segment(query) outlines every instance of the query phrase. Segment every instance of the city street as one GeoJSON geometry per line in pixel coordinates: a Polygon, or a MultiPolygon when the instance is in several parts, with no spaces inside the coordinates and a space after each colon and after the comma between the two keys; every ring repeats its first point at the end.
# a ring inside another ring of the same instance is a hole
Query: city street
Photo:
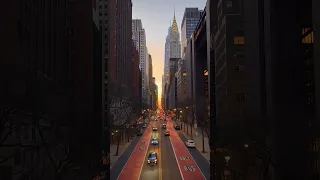
{"type": "Polygon", "coordinates": [[[152,121],[147,127],[143,134],[134,147],[128,149],[124,154],[125,156],[130,157],[125,159],[120,157],[121,162],[119,163],[111,169],[111,175],[110,179],[114,180],[118,179],[123,180],[176,180],[209,179],[209,164],[205,159],[195,148],[190,149],[185,146],[184,142],[174,128],[172,120],[165,121],[162,120],[158,121],[152,121]],[[151,165],[147,163],[149,153],[156,152],[157,154],[158,163],[151,165]],[[170,136],[164,136],[165,129],[162,129],[162,124],[167,124],[167,129],[170,133],[170,136]],[[158,138],[159,143],[156,145],[151,144],[151,138],[158,138]],[[152,131],[152,127],[157,127],[157,131],[152,131]]]}

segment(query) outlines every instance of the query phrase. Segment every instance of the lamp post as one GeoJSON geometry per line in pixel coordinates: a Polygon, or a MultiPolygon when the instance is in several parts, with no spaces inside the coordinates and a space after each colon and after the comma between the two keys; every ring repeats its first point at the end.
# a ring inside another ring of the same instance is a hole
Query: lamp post
{"type": "Polygon", "coordinates": [[[229,167],[228,169],[228,163],[231,158],[230,156],[226,156],[224,157],[226,162],[226,167],[225,167],[223,172],[224,178],[225,179],[229,179],[229,176],[231,178],[232,173],[230,169],[229,167]]]}

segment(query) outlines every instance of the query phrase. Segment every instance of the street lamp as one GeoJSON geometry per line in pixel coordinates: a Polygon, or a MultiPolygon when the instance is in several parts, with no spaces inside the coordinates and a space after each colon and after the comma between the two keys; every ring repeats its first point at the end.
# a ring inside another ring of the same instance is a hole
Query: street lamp
{"type": "Polygon", "coordinates": [[[226,161],[226,166],[228,166],[228,161],[229,161],[231,157],[230,156],[226,156],[224,157],[226,161]]]}

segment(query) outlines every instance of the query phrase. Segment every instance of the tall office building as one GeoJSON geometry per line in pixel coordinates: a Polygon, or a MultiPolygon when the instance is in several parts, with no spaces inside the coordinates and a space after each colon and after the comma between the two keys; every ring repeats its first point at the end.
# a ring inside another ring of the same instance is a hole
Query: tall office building
{"type": "Polygon", "coordinates": [[[149,83],[148,79],[149,79],[148,73],[149,69],[148,70],[149,65],[148,58],[148,51],[146,45],[146,35],[145,30],[142,25],[141,19],[133,19],[132,22],[132,37],[134,44],[138,51],[140,56],[140,62],[139,66],[142,74],[142,100],[143,106],[147,106],[148,102],[149,88],[149,83]]]}
{"type": "MultiPolygon", "coordinates": [[[[123,87],[127,87],[127,88],[131,87],[132,80],[130,75],[132,70],[131,66],[132,64],[132,32],[130,29],[132,21],[132,4],[131,0],[123,0],[121,1],[116,1],[116,27],[116,54],[116,82],[113,82],[117,88],[123,87]]],[[[124,95],[131,96],[127,91],[124,95]]]]}
{"type": "Polygon", "coordinates": [[[188,105],[186,101],[187,99],[187,76],[186,67],[185,63],[186,61],[182,59],[181,58],[178,62],[178,65],[176,75],[175,74],[177,81],[177,91],[176,89],[177,95],[177,107],[184,107],[188,105]]]}
{"type": "Polygon", "coordinates": [[[132,84],[132,98],[133,108],[135,112],[140,111],[141,105],[139,99],[140,99],[139,86],[140,81],[139,76],[140,72],[139,67],[139,54],[134,45],[133,40],[132,43],[132,81],[131,86],[132,84]]]}
{"type": "Polygon", "coordinates": [[[149,71],[148,73],[149,85],[149,90],[150,94],[149,104],[152,108],[153,88],[153,84],[156,82],[153,82],[153,69],[152,62],[152,58],[150,54],[148,54],[149,68],[148,67],[149,71]]]}
{"type": "Polygon", "coordinates": [[[169,70],[168,74],[169,79],[167,81],[168,85],[166,90],[168,95],[168,102],[169,108],[175,108],[176,106],[176,101],[177,95],[176,90],[176,79],[175,75],[177,68],[177,63],[180,58],[181,60],[181,47],[179,29],[176,21],[175,12],[174,15],[170,36],[169,47],[169,70]]]}
{"type": "Polygon", "coordinates": [[[174,16],[171,30],[170,34],[169,47],[169,59],[172,58],[181,58],[181,48],[180,35],[178,26],[176,20],[175,13],[174,16]]]}
{"type": "Polygon", "coordinates": [[[202,16],[203,10],[198,10],[198,8],[185,8],[184,16],[183,17],[181,27],[181,42],[182,54],[184,54],[186,50],[187,42],[187,41],[190,37],[194,31],[198,23],[201,16],[202,16]]]}
{"type": "Polygon", "coordinates": [[[183,55],[186,51],[187,42],[190,37],[194,31],[197,26],[197,25],[202,14],[203,10],[198,10],[198,8],[186,8],[183,15],[181,26],[181,45],[182,53],[183,55]]]}
{"type": "Polygon", "coordinates": [[[168,75],[167,75],[169,68],[169,49],[170,41],[171,29],[172,31],[171,24],[168,29],[168,33],[166,38],[165,47],[165,52],[164,67],[164,82],[168,81],[166,80],[168,75]]]}
{"type": "Polygon", "coordinates": [[[102,138],[102,133],[106,132],[102,117],[104,110],[102,106],[104,102],[103,95],[103,62],[101,40],[101,33],[99,25],[98,1],[88,1],[82,0],[70,2],[66,0],[62,0],[54,4],[48,1],[9,1],[4,5],[0,6],[1,12],[13,15],[0,17],[3,28],[0,34],[1,42],[0,80],[1,84],[0,93],[0,108],[1,118],[6,114],[6,110],[14,109],[14,115],[9,115],[7,120],[12,121],[1,128],[0,133],[10,132],[13,126],[17,131],[5,139],[1,136],[0,159],[0,179],[6,180],[23,179],[50,179],[59,176],[54,164],[47,160],[51,158],[55,164],[63,164],[66,160],[80,170],[76,173],[67,173],[63,175],[65,179],[92,179],[96,173],[109,168],[102,165],[102,160],[106,154],[108,140],[102,138]],[[44,141],[47,148],[38,148],[44,141]],[[74,124],[71,126],[65,126],[61,123],[74,124]],[[62,140],[57,146],[57,138],[62,140]],[[26,144],[31,148],[22,148],[26,144]],[[18,146],[11,146],[17,142],[18,146]]]}
{"type": "Polygon", "coordinates": [[[168,28],[168,33],[166,37],[165,47],[165,51],[164,68],[164,73],[162,77],[162,105],[164,109],[165,105],[166,97],[165,99],[166,93],[166,88],[165,88],[167,83],[168,77],[169,79],[169,73],[168,75],[169,69],[169,47],[170,43],[171,27],[171,23],[170,26],[168,28]]]}

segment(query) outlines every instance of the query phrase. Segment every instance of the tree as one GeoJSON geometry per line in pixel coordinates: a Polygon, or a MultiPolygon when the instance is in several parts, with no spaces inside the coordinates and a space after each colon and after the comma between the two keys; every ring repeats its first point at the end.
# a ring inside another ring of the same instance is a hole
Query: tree
{"type": "MultiPolygon", "coordinates": [[[[209,143],[210,141],[210,118],[206,113],[203,118],[198,118],[197,121],[198,124],[197,125],[201,128],[202,140],[202,152],[205,153],[205,148],[204,143],[205,145],[205,138],[204,140],[205,134],[206,134],[208,138],[209,143]]],[[[188,127],[190,124],[191,128],[191,138],[193,138],[193,132],[192,127],[194,126],[196,115],[196,107],[193,105],[189,106],[188,105],[185,109],[185,117],[187,124],[187,135],[188,133],[188,127]],[[188,117],[191,116],[191,123],[187,120],[187,116],[188,117]]]]}
{"type": "Polygon", "coordinates": [[[26,168],[20,169],[13,169],[13,176],[17,179],[25,179],[29,178],[34,179],[42,179],[43,176],[53,175],[55,179],[63,179],[68,172],[74,167],[72,163],[69,159],[67,131],[68,127],[67,124],[63,124],[63,121],[58,121],[50,112],[54,99],[62,97],[54,89],[51,82],[45,75],[38,74],[34,77],[30,77],[27,83],[27,92],[26,97],[21,104],[13,104],[14,108],[11,107],[7,104],[0,104],[0,149],[18,153],[6,153],[7,157],[4,157],[2,152],[0,156],[0,164],[8,162],[10,159],[14,159],[16,164],[18,159],[21,159],[21,162],[30,162],[22,158],[18,158],[20,153],[21,154],[28,152],[30,156],[35,157],[30,161],[31,165],[26,168]],[[24,128],[27,133],[27,130],[32,130],[32,141],[26,141],[19,136],[24,128]],[[40,167],[43,163],[48,165],[51,168],[40,167]]]}
{"type": "Polygon", "coordinates": [[[128,123],[130,123],[130,118],[132,114],[132,100],[130,96],[128,87],[127,87],[123,85],[118,89],[112,91],[110,101],[109,103],[110,105],[111,125],[113,129],[118,129],[117,144],[116,156],[118,156],[118,154],[122,133],[127,127],[128,123]]]}

